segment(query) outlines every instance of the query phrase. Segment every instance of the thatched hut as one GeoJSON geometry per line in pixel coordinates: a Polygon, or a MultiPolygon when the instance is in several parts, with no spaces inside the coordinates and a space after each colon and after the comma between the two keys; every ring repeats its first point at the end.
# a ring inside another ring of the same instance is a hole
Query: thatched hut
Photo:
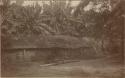
{"type": "Polygon", "coordinates": [[[59,59],[70,58],[80,58],[80,55],[82,58],[84,54],[88,52],[85,50],[90,50],[91,46],[87,41],[83,39],[79,39],[74,37],[64,36],[47,36],[45,37],[30,37],[16,40],[12,40],[11,43],[11,45],[4,48],[3,52],[6,53],[11,54],[11,57],[15,59],[20,58],[18,59],[25,60],[30,60],[30,61],[35,58],[42,60],[43,58],[43,60],[48,59],[48,60],[50,59],[54,59],[61,58],[59,59]]]}

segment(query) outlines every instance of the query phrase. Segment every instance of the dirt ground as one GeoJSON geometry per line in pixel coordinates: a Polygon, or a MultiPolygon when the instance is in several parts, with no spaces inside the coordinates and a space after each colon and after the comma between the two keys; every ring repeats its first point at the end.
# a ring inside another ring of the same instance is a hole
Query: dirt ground
{"type": "Polygon", "coordinates": [[[2,75],[5,77],[5,76],[10,77],[17,77],[15,78],[20,77],[43,77],[43,78],[45,77],[50,78],[48,77],[52,77],[56,78],[54,77],[70,78],[74,77],[77,78],[123,78],[125,77],[124,75],[125,73],[123,72],[124,70],[123,66],[118,64],[112,64],[108,62],[108,60],[104,62],[105,61],[101,60],[97,59],[99,60],[82,60],[78,62],[67,63],[63,64],[53,65],[48,66],[46,65],[41,65],[41,63],[39,62],[33,62],[28,64],[24,64],[19,66],[12,66],[12,68],[5,71],[4,72],[2,75]]]}

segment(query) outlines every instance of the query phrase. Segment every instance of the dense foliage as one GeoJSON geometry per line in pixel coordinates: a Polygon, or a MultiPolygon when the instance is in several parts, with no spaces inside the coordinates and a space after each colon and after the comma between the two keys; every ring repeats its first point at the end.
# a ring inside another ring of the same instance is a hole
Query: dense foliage
{"type": "MultiPolygon", "coordinates": [[[[71,2],[73,1],[69,0],[67,4],[66,1],[52,1],[50,0],[49,4],[47,4],[43,2],[43,7],[36,3],[36,5],[28,6],[22,6],[18,4],[9,4],[9,0],[3,0],[3,4],[4,3],[1,7],[1,14],[3,17],[4,18],[1,26],[2,30],[2,39],[9,37],[9,39],[10,41],[10,38],[14,38],[18,39],[22,37],[27,37],[33,34],[36,35],[42,36],[45,35],[64,35],[73,36],[79,38],[88,37],[93,38],[96,40],[102,41],[102,48],[103,46],[103,40],[109,39],[111,40],[115,37],[116,37],[121,40],[123,36],[122,33],[122,28],[121,29],[120,26],[122,27],[123,21],[122,22],[123,14],[122,10],[124,9],[117,9],[113,8],[112,12],[110,9],[111,5],[108,4],[108,0],[89,0],[81,1],[78,6],[74,8],[72,7],[71,6],[71,2]],[[85,11],[85,8],[91,3],[93,4],[93,8],[87,11],[85,11]],[[117,19],[117,18],[121,20],[122,21],[114,20],[117,19]],[[117,14],[118,12],[118,16],[117,14]]],[[[124,5],[124,2],[121,0],[116,7],[120,7],[119,6],[123,8],[122,5],[124,5]]],[[[112,41],[111,45],[113,43],[112,41]]]]}

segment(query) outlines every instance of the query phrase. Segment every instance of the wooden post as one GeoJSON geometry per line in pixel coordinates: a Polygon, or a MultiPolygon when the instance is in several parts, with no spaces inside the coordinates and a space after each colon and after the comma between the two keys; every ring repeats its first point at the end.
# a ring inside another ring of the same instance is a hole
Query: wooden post
{"type": "Polygon", "coordinates": [[[26,50],[24,48],[23,53],[23,61],[25,61],[25,54],[26,50]]]}

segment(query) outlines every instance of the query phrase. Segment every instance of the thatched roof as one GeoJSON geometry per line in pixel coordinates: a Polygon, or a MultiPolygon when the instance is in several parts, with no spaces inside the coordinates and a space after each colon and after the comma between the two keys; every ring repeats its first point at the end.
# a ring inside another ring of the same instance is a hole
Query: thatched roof
{"type": "Polygon", "coordinates": [[[76,38],[77,37],[62,36],[48,36],[44,37],[31,37],[24,39],[20,39],[11,41],[11,46],[8,48],[51,48],[55,47],[62,48],[73,48],[86,47],[90,47],[89,43],[85,40],[76,38]]]}

